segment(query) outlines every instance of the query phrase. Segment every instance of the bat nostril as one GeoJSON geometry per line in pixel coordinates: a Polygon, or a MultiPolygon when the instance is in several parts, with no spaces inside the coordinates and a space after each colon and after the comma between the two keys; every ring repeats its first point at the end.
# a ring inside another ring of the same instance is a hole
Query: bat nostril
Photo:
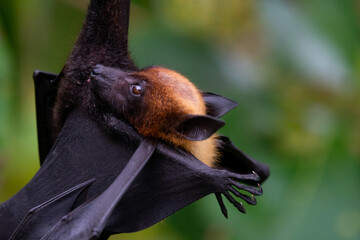
{"type": "Polygon", "coordinates": [[[101,74],[103,67],[102,65],[98,64],[93,68],[93,69],[91,73],[92,76],[97,76],[101,74]]]}
{"type": "Polygon", "coordinates": [[[98,76],[100,73],[100,69],[98,68],[94,68],[91,73],[92,76],[98,76]]]}

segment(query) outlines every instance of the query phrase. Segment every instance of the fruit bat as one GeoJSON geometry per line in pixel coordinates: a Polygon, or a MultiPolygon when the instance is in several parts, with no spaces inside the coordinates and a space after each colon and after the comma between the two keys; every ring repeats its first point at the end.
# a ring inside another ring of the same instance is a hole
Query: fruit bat
{"type": "MultiPolygon", "coordinates": [[[[112,234],[139,231],[156,223],[189,204],[211,193],[215,193],[223,214],[227,217],[227,212],[221,196],[222,194],[236,207],[244,213],[244,207],[230,193],[251,204],[256,204],[256,200],[242,193],[238,189],[244,190],[254,195],[262,195],[262,189],[253,187],[262,182],[270,175],[268,166],[254,160],[236,148],[226,136],[217,136],[218,150],[221,156],[215,167],[208,167],[183,149],[140,135],[137,130],[103,103],[94,107],[93,103],[99,102],[85,84],[96,64],[119,68],[124,71],[133,71],[137,70],[128,53],[127,38],[130,1],[126,0],[92,0],[82,30],[65,66],[59,75],[38,71],[34,72],[39,151],[41,167],[30,182],[15,195],[0,205],[0,213],[1,239],[106,239],[112,234]],[[115,131],[103,122],[115,122],[115,131]]],[[[207,115],[218,118],[237,105],[234,102],[218,95],[210,93],[201,93],[207,108],[207,115]]]]}

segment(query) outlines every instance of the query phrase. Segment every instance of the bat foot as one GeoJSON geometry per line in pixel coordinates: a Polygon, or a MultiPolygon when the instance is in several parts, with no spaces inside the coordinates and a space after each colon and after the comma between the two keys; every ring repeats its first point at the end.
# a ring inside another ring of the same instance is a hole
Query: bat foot
{"type": "MultiPolygon", "coordinates": [[[[229,202],[233,204],[241,213],[246,213],[245,207],[243,205],[241,201],[237,201],[233,196],[241,199],[247,203],[251,205],[256,205],[257,203],[255,196],[259,196],[263,194],[263,191],[259,183],[261,180],[258,174],[254,171],[250,174],[239,174],[231,172],[225,170],[221,170],[220,173],[221,185],[222,189],[220,192],[216,193],[216,197],[221,209],[223,214],[227,219],[227,211],[222,199],[221,194],[223,194],[229,202]],[[253,186],[244,184],[243,182],[252,182],[258,186],[253,186]]],[[[219,179],[216,181],[219,182],[219,179]]]]}

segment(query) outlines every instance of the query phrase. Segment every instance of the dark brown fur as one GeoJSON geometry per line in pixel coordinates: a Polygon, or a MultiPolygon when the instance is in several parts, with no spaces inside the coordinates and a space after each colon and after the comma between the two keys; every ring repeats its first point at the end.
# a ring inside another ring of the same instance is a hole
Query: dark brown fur
{"type": "Polygon", "coordinates": [[[60,131],[69,112],[78,105],[82,105],[91,111],[95,110],[94,102],[91,98],[91,92],[86,82],[92,70],[96,64],[102,64],[109,66],[117,67],[126,70],[133,71],[137,69],[130,57],[128,50],[128,33],[129,11],[129,2],[121,0],[94,0],[90,2],[89,9],[80,34],[62,72],[59,76],[58,81],[59,86],[53,111],[52,123],[54,123],[53,138],[55,139],[60,131]]]}

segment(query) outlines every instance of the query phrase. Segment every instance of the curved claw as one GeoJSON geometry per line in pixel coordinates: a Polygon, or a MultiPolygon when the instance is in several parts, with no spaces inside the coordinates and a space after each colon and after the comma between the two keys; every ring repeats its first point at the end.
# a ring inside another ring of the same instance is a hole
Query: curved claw
{"type": "Polygon", "coordinates": [[[221,210],[221,211],[225,217],[226,218],[228,218],[228,213],[225,205],[224,204],[221,194],[222,193],[215,193],[216,198],[220,206],[221,210]]]}
{"type": "Polygon", "coordinates": [[[251,195],[251,197],[246,195],[239,192],[235,189],[232,187],[228,190],[230,191],[236,196],[242,199],[248,203],[248,204],[252,205],[256,205],[257,203],[256,199],[255,199],[254,195],[251,195]]]}
{"type": "Polygon", "coordinates": [[[246,211],[242,203],[241,202],[237,202],[228,192],[223,192],[223,193],[228,200],[241,212],[244,213],[246,213],[246,211]]]}
{"type": "Polygon", "coordinates": [[[260,176],[254,171],[252,171],[252,174],[257,178],[260,180],[261,180],[260,176]]]}
{"type": "Polygon", "coordinates": [[[232,179],[230,179],[231,183],[237,188],[248,192],[255,195],[259,196],[263,194],[262,188],[261,187],[259,183],[258,185],[259,187],[257,188],[255,187],[242,184],[232,179]]]}

